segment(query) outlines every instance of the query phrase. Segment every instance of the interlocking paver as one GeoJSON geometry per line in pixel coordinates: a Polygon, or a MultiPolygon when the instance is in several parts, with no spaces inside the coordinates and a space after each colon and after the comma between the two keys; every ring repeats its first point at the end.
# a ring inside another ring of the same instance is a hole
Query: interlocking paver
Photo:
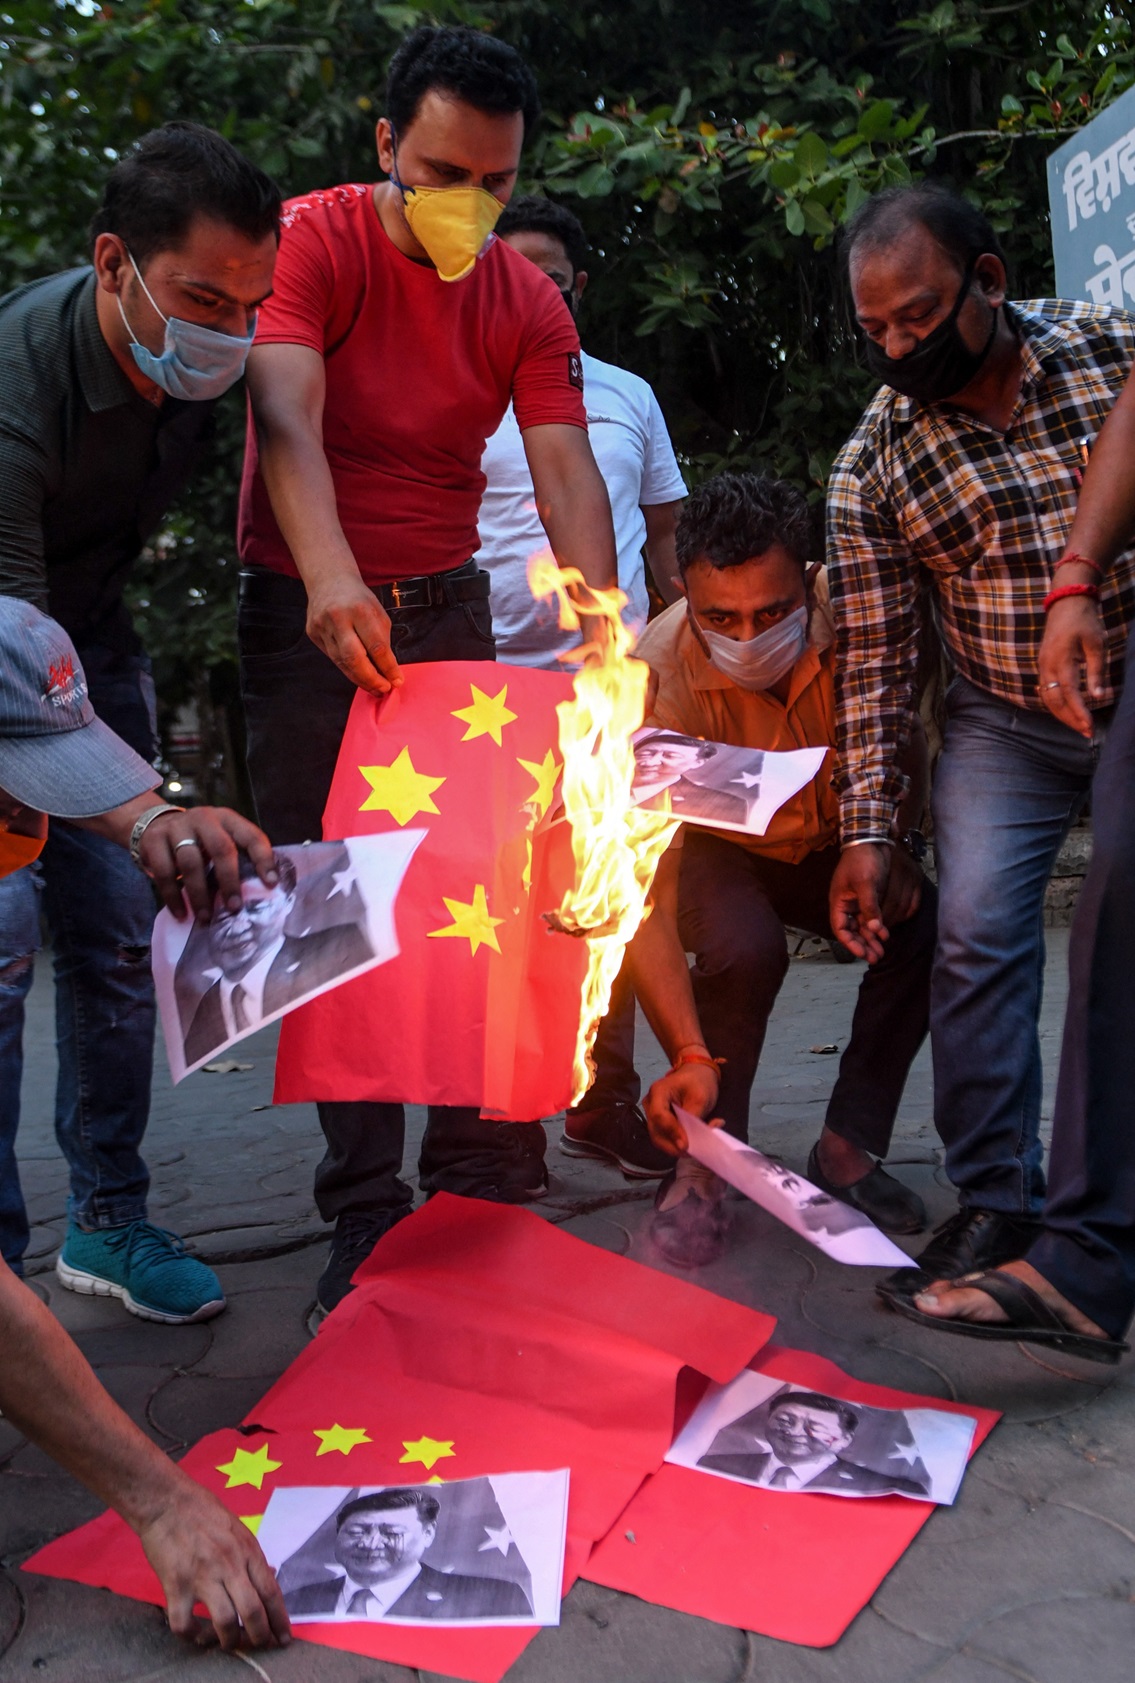
{"type": "MultiPolygon", "coordinates": [[[[986,1345],[925,1331],[884,1310],[871,1290],[875,1272],[837,1267],[743,1200],[733,1202],[730,1251],[696,1278],[712,1291],[778,1315],[778,1341],[825,1355],[863,1379],[1001,1408],[1007,1417],[981,1452],[953,1509],[939,1511],[834,1650],[801,1649],[668,1611],[583,1582],[565,1601],[561,1628],[540,1633],[511,1674],[509,1683],[1004,1683],[1007,1676],[1033,1683],[1127,1683],[1135,1630],[1135,1397],[1130,1360],[1117,1373],[1012,1345],[986,1345]]],[[[274,1029],[252,1037],[240,1058],[254,1068],[235,1075],[198,1075],[172,1090],[160,1058],[147,1151],[154,1174],[154,1217],[180,1230],[217,1266],[230,1301],[227,1313],[206,1327],[160,1328],[130,1319],[117,1303],[63,1292],[49,1269],[63,1230],[66,1186],[51,1132],[50,990],[43,966],[31,1000],[21,1166],[34,1220],[32,1282],[77,1339],[112,1391],[160,1444],[171,1449],[241,1417],[308,1340],[307,1319],[327,1245],[310,1190],[322,1143],[312,1107],[270,1108],[274,1029]]],[[[36,1544],[92,1516],[99,1504],[0,1423],[0,1683],[203,1683],[256,1675],[240,1659],[184,1651],[152,1609],[100,1592],[16,1572],[36,1544]]],[[[810,1047],[846,1043],[859,971],[810,957],[793,964],[770,1029],[752,1106],[752,1142],[803,1169],[839,1061],[810,1047]]],[[[653,1188],[557,1151],[559,1124],[551,1124],[546,1218],[587,1241],[663,1268],[647,1234],[653,1188]]],[[[935,1149],[928,1054],[921,1054],[909,1087],[891,1161],[940,1221],[955,1207],[935,1149]]],[[[299,1642],[256,1662],[272,1683],[414,1683],[414,1672],[299,1642]]],[[[1042,1038],[1050,1089],[1063,1004],[1065,932],[1054,931],[1042,1038]]],[[[412,1177],[425,1115],[409,1111],[406,1170],[412,1177]]],[[[647,1080],[666,1062],[643,1030],[639,1064],[647,1080]]]]}

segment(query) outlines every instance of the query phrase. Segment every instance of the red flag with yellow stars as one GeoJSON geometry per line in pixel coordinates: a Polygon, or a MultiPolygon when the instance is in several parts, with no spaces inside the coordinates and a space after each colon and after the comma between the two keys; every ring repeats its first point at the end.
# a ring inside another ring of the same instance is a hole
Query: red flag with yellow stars
{"type": "MultiPolygon", "coordinates": [[[[825,1647],[837,1642],[935,1511],[934,1503],[891,1494],[857,1501],[826,1493],[795,1494],[744,1484],[669,1462],[650,1478],[593,1553],[582,1575],[592,1582],[641,1597],[653,1603],[795,1644],[825,1647]],[[704,1535],[713,1537],[714,1548],[686,1551],[680,1571],[674,1571],[674,1537],[687,1534],[694,1514],[704,1535]]],[[[753,1370],[812,1392],[881,1409],[931,1408],[972,1418],[976,1428],[969,1452],[971,1459],[1001,1416],[996,1410],[917,1395],[857,1380],[816,1354],[768,1346],[749,1365],[753,1370]]],[[[899,1465],[906,1472],[913,1455],[899,1465]]]]}
{"type": "MultiPolygon", "coordinates": [[[[290,1486],[390,1486],[568,1466],[571,1470],[563,1593],[579,1576],[594,1545],[616,1524],[644,1478],[658,1469],[671,1440],[679,1382],[691,1369],[724,1383],[735,1376],[771,1336],[772,1318],[574,1238],[527,1211],[441,1193],[386,1235],[356,1276],[358,1284],[240,1427],[205,1437],[180,1464],[255,1531],[274,1489],[290,1486]]],[[[477,1683],[497,1683],[536,1634],[535,1627],[443,1629],[331,1622],[295,1625],[294,1637],[477,1683]]],[[[110,1512],[40,1550],[24,1568],[161,1604],[160,1588],[135,1535],[110,1512]]]]}
{"type": "Polygon", "coordinates": [[[358,978],[292,1013],[282,1026],[277,1065],[275,1101],[363,1100],[480,1107],[489,1117],[520,1122],[551,1114],[568,1104],[586,958],[585,942],[549,930],[540,914],[557,906],[575,874],[566,824],[536,834],[560,775],[556,705],[572,695],[571,679],[559,674],[477,661],[409,665],[403,686],[381,701],[359,691],[349,719],[324,817],[324,836],[335,839],[414,827],[426,832],[405,877],[395,910],[401,954],[376,973],[358,978]]]}

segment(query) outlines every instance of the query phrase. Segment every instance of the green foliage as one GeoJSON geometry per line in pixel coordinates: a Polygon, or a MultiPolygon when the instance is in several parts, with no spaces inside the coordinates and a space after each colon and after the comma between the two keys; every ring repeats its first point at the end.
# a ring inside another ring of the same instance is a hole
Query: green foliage
{"type": "MultiPolygon", "coordinates": [[[[1128,18],[1105,0],[1025,0],[989,7],[976,0],[877,0],[871,7],[807,0],[622,0],[618,7],[591,0],[434,0],[427,6],[336,0],[18,0],[0,14],[0,256],[4,286],[84,259],[86,226],[110,161],[142,131],[174,116],[211,122],[278,178],[287,193],[373,175],[373,129],[389,55],[404,32],[422,19],[489,26],[519,47],[536,67],[547,114],[529,163],[530,181],[576,208],[595,249],[581,329],[589,349],[652,380],[694,478],[726,464],[758,465],[790,476],[819,496],[833,457],[867,396],[836,265],[834,236],[843,220],[876,188],[934,173],[976,194],[1007,239],[1019,296],[1052,289],[1044,164],[1047,151],[1135,81],[1135,50],[1128,18]]],[[[219,700],[232,693],[235,492],[244,419],[237,393],[223,404],[219,448],[138,574],[137,605],[169,705],[209,683],[219,700]]]]}

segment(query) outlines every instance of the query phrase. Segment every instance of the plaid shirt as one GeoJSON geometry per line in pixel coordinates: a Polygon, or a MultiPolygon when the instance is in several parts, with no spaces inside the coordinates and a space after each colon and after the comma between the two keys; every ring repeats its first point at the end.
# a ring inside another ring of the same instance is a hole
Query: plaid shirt
{"type": "MultiPolygon", "coordinates": [[[[1020,335],[1023,378],[1018,404],[1005,434],[946,404],[923,406],[883,386],[834,464],[828,492],[828,569],[838,640],[836,784],[844,843],[886,837],[905,785],[897,763],[914,718],[921,587],[929,584],[945,644],[958,671],[981,689],[1023,709],[1042,710],[1036,671],[1045,619],[1042,603],[1072,523],[1086,454],[1128,376],[1135,354],[1135,314],[1077,303],[1045,300],[1006,306],[1020,335]]],[[[1101,607],[1108,636],[1108,701],[1120,690],[1127,628],[1135,618],[1135,550],[1118,559],[1102,591],[1101,607]]]]}

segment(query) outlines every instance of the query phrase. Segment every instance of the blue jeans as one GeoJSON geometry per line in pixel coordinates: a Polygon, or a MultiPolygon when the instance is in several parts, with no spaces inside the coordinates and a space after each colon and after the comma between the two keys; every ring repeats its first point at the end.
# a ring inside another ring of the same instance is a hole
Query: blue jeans
{"type": "Polygon", "coordinates": [[[945,742],[935,773],[932,807],[939,883],[939,942],[932,976],[930,1018],[937,1128],[946,1148],[946,1169],[965,1206],[1018,1216],[1038,1216],[1045,1193],[1040,1139],[1041,1065],[1038,1029],[1044,966],[1043,909],[1045,890],[1056,856],[1089,791],[1108,718],[1097,715],[1096,740],[1090,743],[1047,713],[1022,710],[991,696],[959,676],[948,690],[945,742]]]}
{"type": "MultiPolygon", "coordinates": [[[[154,904],[150,886],[121,847],[60,821],[52,821],[41,861],[0,881],[0,1254],[19,1273],[29,1234],[15,1157],[23,1060],[22,1039],[25,1005],[39,942],[41,898],[54,948],[58,1066],[55,1114],[56,1135],[71,1172],[70,1216],[86,1228],[113,1227],[145,1215],[149,1176],[138,1150],[149,1112],[156,1005],[149,960],[154,904]]],[[[149,669],[142,657],[114,655],[98,649],[81,651],[95,711],[149,759],[154,753],[149,669]]]]}
{"type": "Polygon", "coordinates": [[[1129,638],[1125,685],[1093,786],[1093,858],[1076,908],[1069,951],[1070,987],[1054,1113],[1049,1192],[1042,1234],[1028,1252],[1028,1260],[1057,1290],[1113,1337],[1122,1338],[1135,1310],[1135,1131],[1132,1127],[1132,1096],[1135,1091],[1135,994],[1131,975],[1135,938],[1135,632],[1129,638]]]}

